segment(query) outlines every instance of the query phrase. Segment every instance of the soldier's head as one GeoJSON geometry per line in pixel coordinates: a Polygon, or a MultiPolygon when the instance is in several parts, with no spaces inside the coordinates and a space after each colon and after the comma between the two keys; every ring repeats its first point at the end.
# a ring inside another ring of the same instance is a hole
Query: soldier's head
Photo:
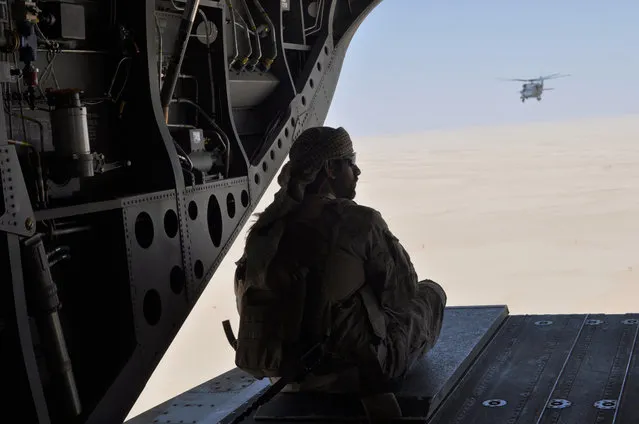
{"type": "Polygon", "coordinates": [[[302,179],[309,180],[302,194],[331,194],[338,198],[354,199],[357,181],[361,172],[355,161],[355,154],[350,136],[343,128],[319,127],[312,127],[301,133],[294,143],[290,151],[290,176],[291,180],[302,179]]]}
{"type": "Polygon", "coordinates": [[[276,249],[284,230],[283,222],[285,217],[296,209],[308,194],[332,195],[337,198],[353,199],[358,178],[361,172],[355,161],[355,154],[350,136],[343,128],[313,127],[302,132],[294,142],[289,153],[289,160],[283,167],[278,177],[279,190],[275,195],[272,203],[259,215],[257,220],[251,228],[247,237],[247,252],[251,251],[260,258],[256,269],[265,269],[272,258],[271,251],[276,249]]]}

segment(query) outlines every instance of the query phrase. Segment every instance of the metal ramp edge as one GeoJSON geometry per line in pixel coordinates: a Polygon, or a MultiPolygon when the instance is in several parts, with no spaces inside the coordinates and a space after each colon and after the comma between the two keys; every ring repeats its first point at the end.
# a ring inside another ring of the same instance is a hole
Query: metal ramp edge
{"type": "MultiPolygon", "coordinates": [[[[442,330],[437,344],[413,369],[395,390],[407,421],[423,421],[442,403],[492,339],[509,316],[507,305],[491,306],[455,306],[446,308],[442,330]]],[[[270,384],[267,379],[257,380],[236,368],[175,397],[154,408],[127,421],[126,424],[177,423],[209,424],[229,422],[238,414],[245,410],[251,403],[270,384]]],[[[303,394],[281,393],[244,421],[245,423],[294,421],[303,422],[358,421],[362,419],[363,411],[358,402],[350,402],[342,396],[337,402],[332,396],[307,396],[303,394]]]]}

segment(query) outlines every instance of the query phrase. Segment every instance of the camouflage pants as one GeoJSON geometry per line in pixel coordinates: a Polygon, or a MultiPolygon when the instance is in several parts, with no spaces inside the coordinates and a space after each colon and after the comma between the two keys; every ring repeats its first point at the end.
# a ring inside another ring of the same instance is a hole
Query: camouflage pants
{"type": "Polygon", "coordinates": [[[429,280],[418,283],[417,296],[412,300],[408,308],[400,314],[390,317],[387,326],[387,337],[384,343],[386,351],[385,357],[382,362],[383,373],[390,379],[400,378],[412,369],[417,362],[429,351],[434,347],[440,335],[443,319],[444,310],[447,299],[446,294],[439,284],[429,280]]]}
{"type": "MultiPolygon", "coordinates": [[[[391,382],[400,378],[410,371],[428,351],[432,349],[439,337],[441,330],[445,305],[447,300],[446,294],[440,285],[430,280],[425,280],[418,283],[417,294],[411,301],[409,305],[401,311],[387,315],[386,337],[378,348],[379,363],[383,377],[391,382]]],[[[342,371],[323,375],[309,375],[304,382],[287,386],[284,391],[313,391],[339,393],[360,392],[365,384],[367,375],[376,373],[368,371],[366,366],[361,364],[342,371]]]]}

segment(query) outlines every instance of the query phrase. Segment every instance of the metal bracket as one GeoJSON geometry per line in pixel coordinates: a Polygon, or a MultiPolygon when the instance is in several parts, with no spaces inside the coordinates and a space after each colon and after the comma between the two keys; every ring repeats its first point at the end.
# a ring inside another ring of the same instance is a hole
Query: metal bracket
{"type": "Polygon", "coordinates": [[[611,409],[615,409],[617,404],[617,400],[615,399],[604,399],[598,401],[594,403],[594,406],[599,409],[605,409],[603,410],[611,409]]]}
{"type": "Polygon", "coordinates": [[[569,401],[564,399],[554,399],[550,400],[547,407],[553,409],[561,409],[566,408],[572,405],[573,404],[569,401]]]}
{"type": "Polygon", "coordinates": [[[495,407],[502,407],[506,405],[507,401],[500,399],[492,399],[482,402],[482,406],[494,408],[495,407]]]}
{"type": "Polygon", "coordinates": [[[0,217],[0,231],[23,236],[30,236],[35,233],[36,223],[31,203],[28,194],[18,157],[14,146],[9,145],[0,147],[0,185],[2,189],[3,203],[4,207],[0,211],[4,212],[0,217]]]}

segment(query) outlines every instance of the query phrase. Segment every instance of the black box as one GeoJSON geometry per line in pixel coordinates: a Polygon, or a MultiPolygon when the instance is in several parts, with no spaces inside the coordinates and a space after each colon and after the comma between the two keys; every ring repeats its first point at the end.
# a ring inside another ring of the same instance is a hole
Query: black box
{"type": "Polygon", "coordinates": [[[174,138],[187,153],[191,153],[205,150],[205,142],[203,130],[195,128],[178,128],[171,128],[171,133],[174,138]]]}
{"type": "Polygon", "coordinates": [[[86,40],[86,23],[85,10],[83,5],[74,4],[59,2],[44,2],[40,4],[44,13],[53,15],[55,19],[54,25],[41,29],[49,38],[60,39],[86,40]]]}

